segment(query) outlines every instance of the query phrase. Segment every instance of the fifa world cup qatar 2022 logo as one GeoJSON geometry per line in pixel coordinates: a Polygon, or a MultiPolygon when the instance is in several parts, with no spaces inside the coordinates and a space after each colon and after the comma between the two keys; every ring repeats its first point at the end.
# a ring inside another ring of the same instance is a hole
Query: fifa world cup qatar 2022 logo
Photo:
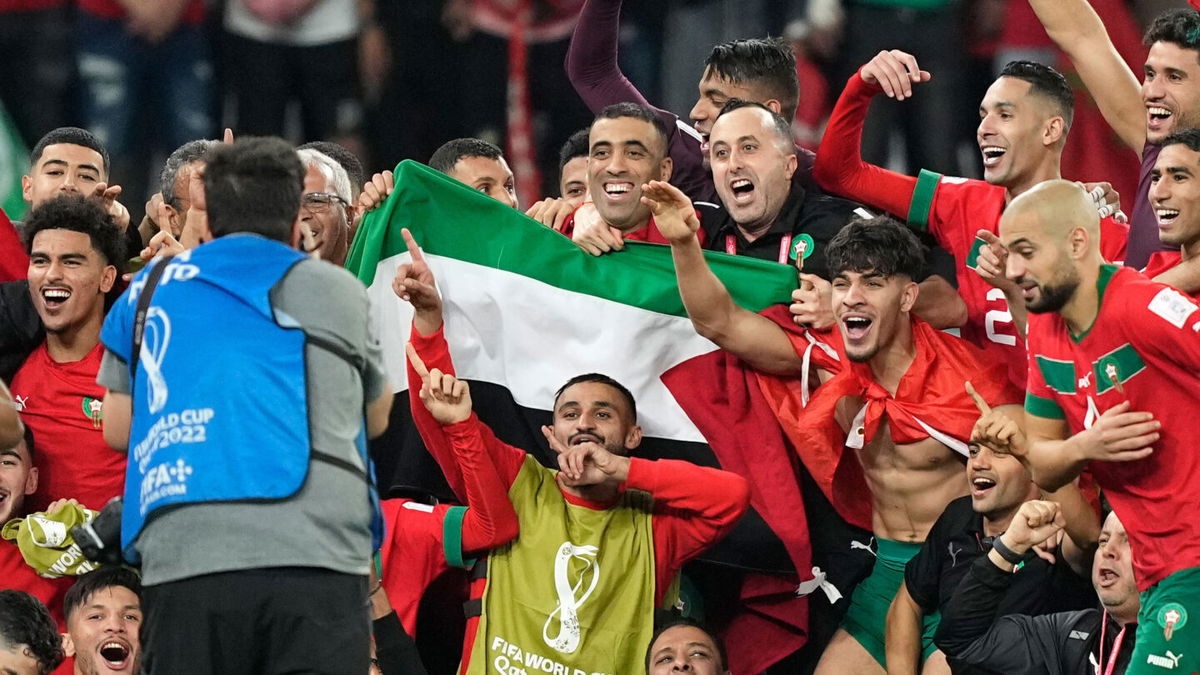
{"type": "Polygon", "coordinates": [[[599,583],[601,571],[597,560],[598,548],[594,546],[577,546],[569,542],[564,542],[555,554],[554,573],[555,590],[558,597],[558,605],[548,618],[543,628],[543,640],[550,647],[563,654],[572,654],[578,650],[581,640],[581,629],[578,614],[579,609],[587,600],[599,583]],[[571,560],[578,560],[584,563],[575,580],[571,579],[571,560]],[[551,635],[552,625],[558,623],[558,635],[551,635]]]}

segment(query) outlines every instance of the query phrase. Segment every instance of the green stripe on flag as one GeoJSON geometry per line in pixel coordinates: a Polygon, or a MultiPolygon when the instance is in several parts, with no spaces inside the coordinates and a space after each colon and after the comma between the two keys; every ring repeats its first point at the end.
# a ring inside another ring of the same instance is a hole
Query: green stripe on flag
{"type": "Polygon", "coordinates": [[[12,221],[24,220],[27,205],[22,195],[21,178],[27,167],[28,161],[28,152],[20,135],[4,107],[0,103],[0,206],[12,221]]]}
{"type": "Polygon", "coordinates": [[[1073,362],[1053,359],[1037,354],[1036,360],[1044,381],[1051,389],[1064,394],[1074,394],[1076,390],[1076,380],[1073,362]]]}
{"type": "Polygon", "coordinates": [[[1097,394],[1102,394],[1115,387],[1114,381],[1123,385],[1147,367],[1132,344],[1126,343],[1101,357],[1093,363],[1093,368],[1096,379],[1096,388],[1097,394]]]}
{"type": "MultiPolygon", "coordinates": [[[[406,251],[400,228],[408,227],[423,251],[525,276],[562,289],[619,302],[668,315],[687,316],[677,289],[670,248],[662,245],[628,242],[623,252],[596,257],[584,252],[567,238],[516,211],[424,165],[406,159],[395,168],[395,189],[383,205],[363,218],[345,264],[366,286],[373,285],[378,262],[406,251]]],[[[709,264],[739,305],[756,312],[775,304],[788,302],[798,283],[795,268],[746,257],[706,251],[709,264]]]]}

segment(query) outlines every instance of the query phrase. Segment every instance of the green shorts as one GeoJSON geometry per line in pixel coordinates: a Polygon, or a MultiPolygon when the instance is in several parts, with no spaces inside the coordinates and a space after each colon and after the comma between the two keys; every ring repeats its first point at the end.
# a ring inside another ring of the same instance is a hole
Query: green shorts
{"type": "Polygon", "coordinates": [[[1126,675],[1142,675],[1163,673],[1168,671],[1190,673],[1200,670],[1200,600],[1200,566],[1175,572],[1142,593],[1135,648],[1126,671],[1126,675]]]}
{"type": "MultiPolygon", "coordinates": [[[[855,587],[848,609],[841,627],[862,645],[880,665],[886,667],[885,636],[887,613],[904,579],[906,565],[920,550],[923,544],[899,542],[876,537],[877,547],[877,557],[871,574],[855,587]]],[[[937,649],[932,640],[941,615],[936,613],[924,616],[924,628],[922,634],[922,659],[926,658],[937,649]]]]}

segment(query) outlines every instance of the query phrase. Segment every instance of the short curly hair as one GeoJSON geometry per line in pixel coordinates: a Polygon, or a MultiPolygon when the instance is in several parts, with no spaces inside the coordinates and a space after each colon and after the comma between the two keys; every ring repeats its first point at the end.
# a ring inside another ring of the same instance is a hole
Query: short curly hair
{"type": "Polygon", "coordinates": [[[1150,46],[1157,42],[1167,42],[1186,49],[1200,50],[1200,11],[1190,8],[1181,8],[1166,11],[1157,16],[1145,33],[1143,41],[1145,45],[1150,46]]]}
{"type": "Polygon", "coordinates": [[[101,254],[107,264],[122,269],[126,258],[126,240],[123,234],[100,205],[96,201],[72,194],[64,194],[41,204],[32,210],[25,224],[24,232],[26,253],[31,254],[34,240],[37,234],[44,230],[62,229],[87,234],[94,249],[101,254]]]}
{"type": "Polygon", "coordinates": [[[832,238],[826,249],[826,258],[831,274],[836,276],[846,272],[874,272],[884,276],[902,275],[914,280],[922,279],[926,265],[926,250],[913,232],[891,216],[877,216],[869,219],[854,218],[832,238]]]}
{"type": "Polygon", "coordinates": [[[40,675],[47,675],[60,665],[65,658],[61,637],[48,610],[38,599],[26,592],[17,590],[2,590],[0,594],[0,648],[12,651],[22,645],[26,647],[36,661],[40,675]]]}

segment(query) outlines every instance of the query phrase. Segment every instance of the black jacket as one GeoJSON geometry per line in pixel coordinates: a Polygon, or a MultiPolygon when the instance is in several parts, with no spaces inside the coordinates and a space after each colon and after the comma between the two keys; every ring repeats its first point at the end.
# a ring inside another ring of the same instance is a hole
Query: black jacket
{"type": "MultiPolygon", "coordinates": [[[[1092,675],[1097,672],[1100,646],[1103,639],[1105,660],[1109,661],[1113,644],[1122,628],[1106,614],[1095,608],[1037,616],[1011,615],[996,618],[996,611],[1014,575],[999,568],[985,555],[973,562],[950,601],[943,607],[941,619],[934,641],[950,660],[998,673],[1021,673],[1025,675],[1092,675]]],[[[1124,673],[1135,644],[1136,624],[1128,624],[1114,670],[1114,675],[1124,673]]]]}
{"type": "Polygon", "coordinates": [[[44,340],[43,326],[29,295],[28,282],[24,280],[0,283],[0,378],[9,383],[28,355],[44,340]]]}

